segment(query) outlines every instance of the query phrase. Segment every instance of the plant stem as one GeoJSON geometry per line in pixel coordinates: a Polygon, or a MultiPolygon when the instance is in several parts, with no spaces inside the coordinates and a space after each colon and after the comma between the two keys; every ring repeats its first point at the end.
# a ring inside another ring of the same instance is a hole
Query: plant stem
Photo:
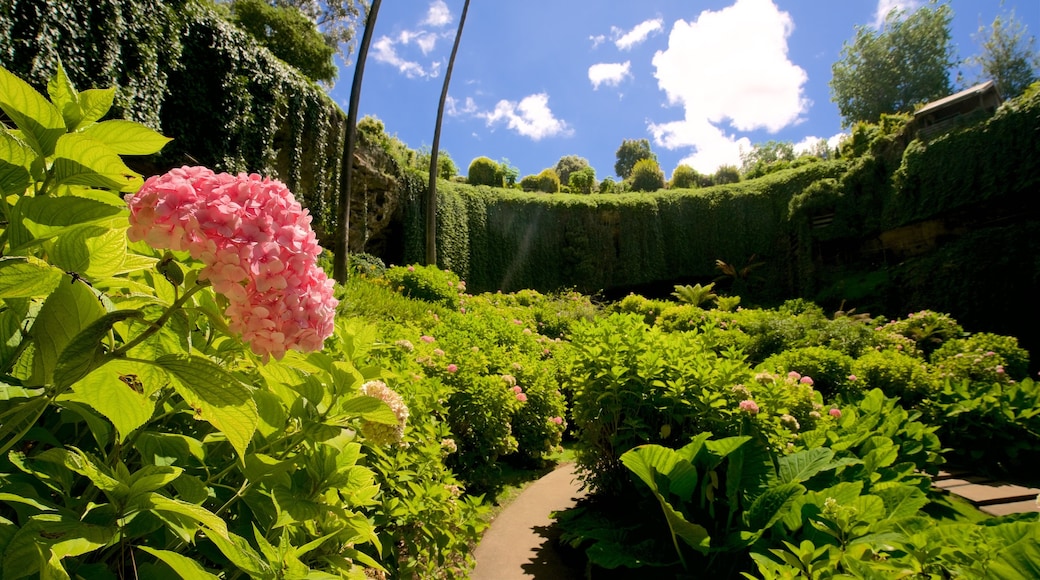
{"type": "Polygon", "coordinates": [[[142,343],[161,329],[169,320],[194,294],[211,284],[208,282],[199,282],[181,296],[172,304],[167,309],[161,316],[140,334],[129,342],[110,353],[110,357],[117,358],[123,357],[128,351],[142,343]]]}

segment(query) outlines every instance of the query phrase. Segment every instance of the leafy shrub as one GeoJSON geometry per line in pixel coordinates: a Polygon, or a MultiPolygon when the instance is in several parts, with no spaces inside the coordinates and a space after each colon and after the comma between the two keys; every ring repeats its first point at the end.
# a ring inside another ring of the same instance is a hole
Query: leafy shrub
{"type": "MultiPolygon", "coordinates": [[[[949,340],[931,354],[931,362],[940,366],[952,366],[945,363],[951,358],[966,358],[987,367],[1000,367],[1001,372],[995,374],[1004,374],[1007,378],[1018,379],[1025,378],[1028,373],[1029,363],[1029,352],[1019,347],[1017,338],[987,333],[978,333],[962,339],[949,340]]],[[[950,378],[973,378],[970,373],[953,374],[950,378]]],[[[986,377],[994,380],[999,377],[986,377]]]]}
{"type": "Polygon", "coordinates": [[[386,278],[392,287],[406,296],[419,300],[442,305],[452,310],[457,309],[459,305],[460,293],[465,290],[465,286],[455,274],[449,271],[439,269],[434,266],[414,265],[410,266],[396,266],[386,270],[386,278]]]}
{"type": "Polygon", "coordinates": [[[576,193],[591,194],[596,186],[595,172],[590,166],[585,168],[575,171],[570,174],[567,182],[571,191],[576,193]]]}
{"type": "Polygon", "coordinates": [[[964,335],[964,330],[953,318],[946,314],[925,310],[910,314],[906,318],[892,321],[886,324],[881,330],[891,332],[913,340],[917,348],[927,356],[947,341],[964,335]]]}
{"type": "Polygon", "coordinates": [[[851,357],[833,349],[815,346],[809,346],[791,349],[771,356],[759,365],[760,369],[777,372],[794,371],[805,377],[811,377],[812,384],[829,400],[845,390],[848,383],[853,361],[851,357]]]}
{"type": "Polygon", "coordinates": [[[623,313],[633,313],[640,314],[648,325],[654,324],[657,319],[669,303],[664,301],[654,300],[649,299],[635,293],[631,293],[614,305],[614,309],[623,313]]]}
{"type": "Polygon", "coordinates": [[[870,351],[855,360],[852,365],[849,386],[860,390],[876,388],[884,392],[886,396],[898,398],[906,405],[912,407],[931,394],[934,388],[928,373],[927,365],[920,359],[897,351],[887,350],[883,351],[870,351]]]}
{"type": "Polygon", "coordinates": [[[664,176],[656,160],[657,159],[647,158],[636,162],[631,172],[630,182],[633,191],[638,191],[653,192],[664,188],[664,176]]]}
{"type": "Polygon", "coordinates": [[[348,258],[348,266],[352,272],[361,275],[371,277],[379,277],[384,275],[386,271],[385,263],[379,257],[366,253],[351,253],[348,258]]]}
{"type": "Polygon", "coordinates": [[[740,169],[734,165],[723,165],[718,168],[712,178],[712,183],[715,185],[720,185],[741,182],[741,176],[740,169]]]}
{"type": "Polygon", "coordinates": [[[548,193],[556,193],[560,191],[561,187],[559,178],[553,169],[545,169],[535,176],[533,183],[534,187],[533,191],[538,191],[548,193]]]}
{"type": "Polygon", "coordinates": [[[703,176],[689,165],[680,164],[674,170],[670,181],[668,185],[669,189],[690,189],[700,187],[711,186],[710,176],[703,176]]]}
{"type": "Polygon", "coordinates": [[[477,157],[471,163],[468,169],[467,178],[468,183],[472,185],[483,185],[495,187],[503,187],[503,176],[500,171],[499,164],[490,158],[484,157],[477,157]]]}

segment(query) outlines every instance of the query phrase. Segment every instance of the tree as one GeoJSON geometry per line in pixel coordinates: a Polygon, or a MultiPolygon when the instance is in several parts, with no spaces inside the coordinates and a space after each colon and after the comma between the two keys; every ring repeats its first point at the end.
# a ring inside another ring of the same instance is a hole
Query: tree
{"type": "Polygon", "coordinates": [[[903,11],[894,9],[887,15],[883,27],[877,31],[865,26],[858,27],[853,42],[843,44],[840,60],[832,66],[831,95],[842,117],[843,127],[849,127],[858,121],[876,122],[883,113],[912,112],[914,106],[946,96],[952,92],[949,72],[954,63],[950,29],[952,12],[948,5],[939,5],[933,0],[907,17],[903,11]]]}
{"type": "Polygon", "coordinates": [[[770,140],[770,141],[753,145],[751,151],[741,151],[742,173],[747,177],[757,176],[766,173],[766,167],[780,161],[793,161],[796,156],[793,143],[770,140]]]}
{"type": "MultiPolygon", "coordinates": [[[[330,47],[346,61],[352,49],[351,45],[361,12],[359,5],[363,7],[363,3],[353,0],[265,0],[271,5],[286,8],[294,8],[307,17],[317,28],[325,39],[326,44],[330,47]]],[[[374,10],[370,8],[369,13],[374,10]]]]}
{"type": "Polygon", "coordinates": [[[973,39],[981,46],[981,53],[968,59],[969,63],[981,66],[982,80],[989,79],[994,81],[1001,96],[1006,99],[1018,96],[1033,82],[1040,76],[1040,53],[1034,47],[1036,39],[1030,35],[1027,39],[1025,26],[1015,18],[1014,10],[1005,18],[997,14],[990,28],[980,27],[973,39]]]}
{"type": "Polygon", "coordinates": [[[637,161],[631,173],[630,181],[633,191],[641,191],[652,192],[664,188],[664,175],[656,160],[657,159],[645,158],[637,161]]]}
{"type": "Polygon", "coordinates": [[[555,193],[560,191],[560,182],[558,176],[553,168],[548,168],[535,175],[526,176],[520,181],[521,187],[524,191],[533,192],[555,193]]]}
{"type": "Polygon", "coordinates": [[[336,48],[329,46],[313,21],[294,7],[272,6],[264,0],[234,0],[229,4],[231,20],[279,58],[312,80],[329,83],[335,80],[338,71],[332,59],[336,48]]]}
{"type": "Polygon", "coordinates": [[[516,185],[520,173],[519,168],[513,166],[507,158],[503,158],[498,163],[498,172],[501,176],[501,180],[504,184],[505,187],[512,188],[516,185]]]}
{"type": "Polygon", "coordinates": [[[555,167],[555,170],[559,178],[561,183],[569,183],[570,175],[574,172],[591,166],[586,159],[576,155],[568,155],[560,158],[555,167]]]}
{"type": "MultiPolygon", "coordinates": [[[[572,191],[576,193],[591,194],[596,186],[595,170],[587,165],[584,168],[571,172],[569,176],[568,185],[572,191]]],[[[559,173],[558,167],[556,172],[559,173]]]]}
{"type": "Polygon", "coordinates": [[[443,115],[451,77],[467,14],[470,0],[465,0],[455,38],[447,67],[440,97],[432,147],[429,186],[425,212],[426,235],[425,246],[425,260],[427,265],[436,265],[436,206],[437,192],[436,168],[443,115]]]}
{"type": "Polygon", "coordinates": [[[357,131],[357,113],[359,105],[361,87],[366,60],[380,5],[382,0],[372,0],[366,19],[365,27],[353,78],[349,102],[343,159],[342,179],[338,202],[336,229],[334,244],[333,278],[341,284],[346,282],[349,247],[349,224],[352,174],[357,131]]]}
{"type": "Polygon", "coordinates": [[[741,178],[740,169],[733,165],[723,165],[718,168],[712,178],[713,185],[720,185],[730,183],[736,183],[740,181],[741,178]]]}
{"type": "Polygon", "coordinates": [[[671,189],[690,189],[703,186],[705,181],[710,185],[710,177],[703,176],[692,167],[685,164],[679,164],[673,172],[671,180],[668,186],[671,189]]]}
{"type": "MultiPolygon", "coordinates": [[[[449,152],[443,151],[438,153],[437,167],[437,176],[441,179],[450,180],[460,173],[449,152]]],[[[415,155],[409,165],[418,169],[426,171],[430,168],[431,158],[431,149],[427,146],[423,146],[415,155]]]]}
{"type": "Polygon", "coordinates": [[[499,164],[490,158],[482,156],[474,159],[471,163],[468,169],[467,182],[472,185],[485,185],[495,187],[503,187],[503,176],[500,170],[499,164]]]}
{"type": "Polygon", "coordinates": [[[633,169],[638,161],[645,159],[651,159],[656,161],[656,155],[651,151],[648,139],[632,140],[625,139],[619,148],[616,153],[617,160],[615,164],[615,170],[617,175],[623,179],[627,179],[631,176],[633,169]]]}

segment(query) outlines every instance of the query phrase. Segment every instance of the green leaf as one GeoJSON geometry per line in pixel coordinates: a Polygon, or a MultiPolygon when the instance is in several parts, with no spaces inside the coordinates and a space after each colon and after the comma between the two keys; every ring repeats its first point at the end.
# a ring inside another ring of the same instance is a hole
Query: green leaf
{"type": "Polygon", "coordinates": [[[169,498],[157,493],[146,493],[133,496],[133,500],[128,505],[128,509],[133,508],[141,511],[150,510],[162,513],[174,514],[188,518],[201,524],[211,531],[222,536],[226,537],[228,533],[227,526],[223,519],[201,506],[174,499],[169,498]]]}
{"type": "Polygon", "coordinates": [[[55,185],[71,185],[75,184],[125,192],[133,192],[140,188],[143,183],[141,176],[126,166],[117,154],[103,143],[81,133],[74,133],[61,136],[56,145],[53,166],[55,185]]]}
{"type": "Polygon", "coordinates": [[[57,108],[27,83],[0,66],[0,107],[21,131],[24,139],[41,157],[48,157],[54,153],[57,141],[67,130],[62,115],[57,108]]]}
{"type": "Polygon", "coordinates": [[[0,299],[19,298],[28,298],[49,295],[62,280],[63,272],[44,261],[29,255],[28,257],[0,257],[0,299]]]}
{"type": "Polygon", "coordinates": [[[150,155],[158,152],[168,143],[172,140],[144,125],[135,122],[123,120],[108,120],[88,126],[82,133],[101,142],[119,155],[150,155]]]}
{"type": "Polygon", "coordinates": [[[1008,523],[990,527],[987,533],[997,540],[995,544],[1001,546],[1000,550],[989,562],[988,573],[990,578],[1001,579],[1040,578],[1040,522],[1033,520],[1008,523]]]}
{"type": "Polygon", "coordinates": [[[55,74],[48,83],[47,90],[51,101],[62,114],[67,129],[71,130],[82,120],[83,114],[79,104],[79,94],[68,78],[63,66],[59,60],[55,74]]]}
{"type": "Polygon", "coordinates": [[[200,564],[192,559],[172,551],[162,550],[152,548],[145,546],[138,545],[137,548],[147,553],[152,555],[166,564],[177,573],[179,577],[185,580],[219,580],[218,576],[209,572],[200,564]]]}
{"type": "Polygon", "coordinates": [[[796,482],[787,482],[769,488],[754,501],[745,514],[745,519],[748,528],[754,532],[760,532],[768,529],[785,516],[796,498],[805,492],[805,487],[796,482]]]}
{"type": "Polygon", "coordinates": [[[19,443],[24,435],[36,422],[48,406],[49,402],[47,398],[37,397],[22,403],[17,404],[0,414],[0,451],[0,455],[4,455],[15,445],[19,443]]]}
{"type": "Polygon", "coordinates": [[[132,495],[141,494],[157,491],[178,478],[183,472],[181,468],[166,466],[152,466],[144,466],[139,470],[131,475],[129,482],[132,495]]]}
{"type": "Polygon", "coordinates": [[[114,100],[116,88],[109,88],[107,89],[87,89],[79,93],[79,106],[82,112],[83,116],[81,120],[72,130],[77,130],[82,129],[99,120],[110,110],[114,100]]]}
{"type": "MultiPolygon", "coordinates": [[[[24,248],[35,239],[44,239],[64,233],[69,226],[94,222],[99,223],[127,212],[125,204],[115,205],[102,200],[77,195],[56,197],[21,197],[12,209],[11,226],[8,230],[10,244],[15,251],[24,248]]],[[[118,198],[106,193],[107,196],[118,202],[118,198]]]]}
{"type": "Polygon", "coordinates": [[[883,501],[886,513],[885,518],[890,520],[901,519],[917,515],[919,510],[929,503],[927,496],[918,488],[907,485],[898,485],[891,487],[873,490],[873,494],[879,496],[883,501]]]}
{"type": "Polygon", "coordinates": [[[133,432],[148,422],[155,410],[155,401],[135,390],[132,379],[125,378],[114,368],[106,365],[94,370],[74,384],[71,392],[59,398],[60,401],[73,401],[88,405],[112,423],[116,430],[118,441],[123,442],[133,432]]]}
{"type": "Polygon", "coordinates": [[[357,418],[383,424],[394,425],[398,424],[398,419],[387,403],[374,397],[363,395],[344,400],[336,408],[336,416],[326,423],[342,426],[350,419],[357,418]]]}
{"type": "Polygon", "coordinates": [[[95,225],[87,225],[72,228],[62,234],[46,247],[52,264],[66,271],[75,272],[89,279],[108,277],[120,272],[127,254],[125,230],[108,228],[95,225]]]}
{"type": "Polygon", "coordinates": [[[209,422],[222,432],[240,456],[245,456],[245,451],[256,429],[259,419],[258,412],[249,388],[229,373],[211,361],[202,357],[182,355],[164,355],[154,362],[177,378],[175,387],[184,399],[196,409],[200,418],[209,422]]]}
{"type": "Polygon", "coordinates": [[[658,445],[642,445],[623,453],[619,461],[650,487],[655,494],[666,495],[672,492],[684,501],[690,499],[697,486],[698,474],[695,468],[676,451],[658,445]],[[662,484],[667,487],[661,490],[662,484]],[[658,476],[664,476],[663,480],[658,476]]]}
{"type": "Polygon", "coordinates": [[[172,433],[162,433],[150,431],[144,431],[137,437],[137,448],[141,454],[142,459],[156,465],[172,465],[176,464],[186,467],[193,464],[193,460],[203,464],[205,457],[203,444],[199,440],[183,435],[172,433]]]}
{"type": "Polygon", "coordinates": [[[104,492],[114,503],[121,503],[129,494],[129,487],[124,483],[112,477],[104,466],[99,466],[91,456],[76,448],[56,450],[53,455],[39,458],[43,460],[52,461],[86,477],[97,487],[104,492]]]}
{"type": "Polygon", "coordinates": [[[33,374],[29,384],[44,385],[52,383],[60,354],[75,336],[106,313],[96,296],[87,284],[65,276],[44,303],[30,331],[35,349],[33,360],[33,374]]]}
{"type": "Polygon", "coordinates": [[[250,546],[249,542],[240,536],[229,532],[226,538],[216,534],[207,536],[221,552],[233,565],[247,574],[252,578],[267,579],[272,579],[276,577],[271,568],[256,551],[250,546]]]}
{"type": "MultiPolygon", "coordinates": [[[[135,310],[123,310],[105,314],[90,324],[76,335],[62,351],[58,358],[54,376],[54,383],[59,387],[66,387],[81,379],[103,362],[103,341],[109,334],[115,324],[131,318],[143,318],[142,312],[135,310]]],[[[86,403],[90,404],[89,400],[82,400],[86,403]]]]}
{"type": "Polygon", "coordinates": [[[834,453],[830,448],[820,447],[799,452],[779,458],[779,478],[782,483],[803,482],[808,480],[820,472],[835,468],[836,464],[832,463],[834,453]]]}
{"type": "Polygon", "coordinates": [[[0,127],[0,195],[23,195],[32,181],[30,171],[31,163],[36,159],[37,155],[30,146],[0,127]]]}

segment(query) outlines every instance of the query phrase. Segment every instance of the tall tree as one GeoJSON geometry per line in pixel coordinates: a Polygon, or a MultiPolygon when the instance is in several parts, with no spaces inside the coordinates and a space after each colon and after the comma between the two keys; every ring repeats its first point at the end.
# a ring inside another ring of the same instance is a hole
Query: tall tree
{"type": "Polygon", "coordinates": [[[312,80],[330,83],[336,79],[337,71],[333,58],[336,49],[328,44],[314,22],[298,9],[290,6],[273,6],[265,0],[232,0],[229,6],[232,20],[278,57],[312,80]]]}
{"type": "Polygon", "coordinates": [[[1005,17],[997,14],[990,28],[980,27],[973,39],[980,45],[981,53],[968,59],[969,63],[981,66],[982,80],[993,80],[1003,98],[1013,98],[1022,93],[1025,88],[1040,77],[1040,51],[1035,50],[1035,37],[1026,35],[1026,27],[1016,19],[1013,10],[1005,17]]]}
{"type": "Polygon", "coordinates": [[[625,139],[616,152],[616,159],[615,168],[616,174],[623,179],[627,179],[631,174],[634,167],[637,162],[643,159],[652,159],[656,161],[656,155],[651,151],[648,139],[632,140],[625,139]]]}
{"type": "Polygon", "coordinates": [[[555,170],[562,183],[569,183],[570,175],[574,172],[590,167],[588,160],[577,155],[567,155],[560,158],[555,166],[555,170]]]}
{"type": "Polygon", "coordinates": [[[771,140],[770,141],[753,145],[750,151],[741,151],[742,165],[741,169],[744,174],[756,173],[763,170],[766,166],[779,161],[793,161],[796,157],[793,143],[771,140]]]}
{"type": "Polygon", "coordinates": [[[327,45],[334,50],[346,61],[352,47],[351,43],[354,37],[357,21],[360,15],[359,5],[363,6],[362,2],[354,0],[264,0],[274,6],[295,8],[309,18],[317,27],[325,38],[327,45]]]}
{"type": "Polygon", "coordinates": [[[345,141],[341,186],[339,194],[333,265],[333,278],[342,284],[346,281],[347,274],[350,204],[354,154],[357,130],[357,113],[365,64],[380,5],[382,0],[372,0],[366,19],[366,23],[353,77],[348,113],[345,141]]]}
{"type": "Polygon", "coordinates": [[[437,160],[443,115],[451,77],[467,14],[470,0],[465,0],[452,50],[447,67],[440,98],[431,153],[431,160],[429,178],[429,188],[426,203],[425,217],[426,229],[425,251],[426,265],[436,265],[436,238],[437,160]]]}
{"type": "Polygon", "coordinates": [[[881,29],[877,30],[864,26],[857,27],[854,41],[843,45],[840,60],[832,66],[831,94],[843,119],[843,127],[849,127],[858,121],[875,122],[885,113],[910,112],[915,105],[940,98],[952,92],[949,71],[955,63],[950,30],[952,12],[948,5],[933,1],[909,15],[897,8],[889,12],[881,29]]]}

